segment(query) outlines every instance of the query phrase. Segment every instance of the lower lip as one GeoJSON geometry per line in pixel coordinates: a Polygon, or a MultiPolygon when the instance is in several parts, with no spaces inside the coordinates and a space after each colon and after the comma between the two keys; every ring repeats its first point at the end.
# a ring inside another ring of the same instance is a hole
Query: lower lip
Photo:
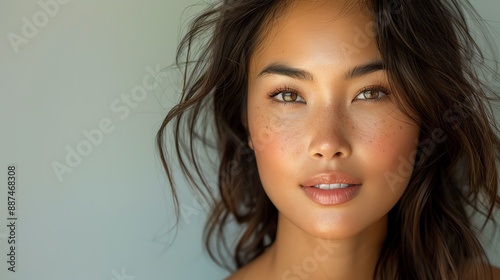
{"type": "Polygon", "coordinates": [[[355,185],[349,187],[338,189],[325,190],[312,187],[303,187],[306,194],[311,200],[319,204],[324,205],[337,205],[349,201],[355,197],[358,193],[362,185],[355,185]]]}

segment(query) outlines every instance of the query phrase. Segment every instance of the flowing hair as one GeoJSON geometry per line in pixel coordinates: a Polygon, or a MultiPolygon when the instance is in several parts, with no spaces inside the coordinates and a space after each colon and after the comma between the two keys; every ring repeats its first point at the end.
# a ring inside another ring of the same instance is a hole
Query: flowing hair
{"type": "MultiPolygon", "coordinates": [[[[486,254],[477,236],[493,218],[494,209],[500,208],[497,165],[500,141],[491,102],[498,99],[495,90],[487,85],[493,81],[484,81],[484,73],[496,73],[495,69],[487,68],[487,60],[476,43],[466,20],[466,15],[481,19],[467,0],[434,0],[423,3],[419,0],[367,0],[365,4],[371,11],[374,23],[375,37],[391,86],[396,94],[395,102],[405,114],[420,125],[420,137],[412,175],[408,187],[398,202],[388,214],[388,234],[375,269],[374,279],[457,279],[467,275],[467,279],[491,279],[491,274],[486,254]],[[484,224],[479,228],[475,228],[472,217],[476,212],[484,216],[484,224]]],[[[230,270],[233,264],[239,268],[261,255],[276,239],[278,211],[266,195],[259,178],[255,158],[247,143],[248,135],[245,126],[248,66],[251,56],[269,27],[293,0],[225,0],[211,5],[192,21],[177,50],[176,64],[183,72],[182,99],[169,111],[156,135],[157,148],[172,191],[177,220],[180,215],[171,165],[173,161],[167,150],[166,131],[172,131],[175,158],[195,193],[201,195],[211,206],[205,230],[205,244],[212,259],[220,265],[230,270]],[[201,163],[199,145],[208,148],[213,147],[216,155],[216,186],[210,185],[206,167],[201,163]],[[243,229],[232,252],[227,231],[233,221],[243,229]],[[223,257],[228,254],[232,256],[232,265],[223,257]]]]}

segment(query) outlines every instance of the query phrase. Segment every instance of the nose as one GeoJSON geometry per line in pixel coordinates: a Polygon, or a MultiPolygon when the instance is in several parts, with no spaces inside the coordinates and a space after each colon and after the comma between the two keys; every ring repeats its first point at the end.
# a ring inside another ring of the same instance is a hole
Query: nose
{"type": "Polygon", "coordinates": [[[347,157],[351,154],[352,150],[349,137],[346,128],[348,124],[348,120],[345,113],[343,113],[341,109],[333,109],[330,107],[320,111],[313,118],[310,123],[311,135],[308,151],[309,154],[312,158],[328,160],[336,158],[342,158],[347,157]]]}

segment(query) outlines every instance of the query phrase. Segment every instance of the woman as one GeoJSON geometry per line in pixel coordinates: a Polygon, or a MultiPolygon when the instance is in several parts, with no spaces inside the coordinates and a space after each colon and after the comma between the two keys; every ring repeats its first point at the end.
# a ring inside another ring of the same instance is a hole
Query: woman
{"type": "Polygon", "coordinates": [[[178,64],[186,68],[182,100],[167,115],[156,137],[162,161],[173,187],[172,175],[163,148],[163,136],[166,125],[173,122],[176,152],[182,168],[197,190],[214,204],[207,226],[207,245],[214,260],[227,246],[224,227],[233,219],[243,227],[232,257],[238,269],[229,279],[500,279],[499,270],[490,265],[473,228],[469,211],[473,209],[492,221],[492,211],[499,207],[497,161],[500,144],[487,95],[489,87],[481,82],[475,68],[482,57],[464,20],[462,8],[457,1],[415,1],[225,1],[213,6],[196,19],[179,47],[178,64]],[[215,138],[219,157],[217,191],[210,187],[199,164],[195,148],[196,142],[210,146],[210,137],[215,138]],[[211,36],[193,57],[191,46],[198,39],[204,39],[207,34],[211,36]],[[214,251],[209,242],[215,234],[220,244],[214,251]],[[211,136],[207,120],[212,120],[217,135],[211,136]],[[187,140],[182,135],[182,129],[188,130],[187,140]]]}

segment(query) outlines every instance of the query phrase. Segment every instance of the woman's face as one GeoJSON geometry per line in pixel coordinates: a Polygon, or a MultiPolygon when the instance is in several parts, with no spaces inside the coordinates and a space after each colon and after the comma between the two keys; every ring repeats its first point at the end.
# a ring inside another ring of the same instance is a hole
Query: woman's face
{"type": "Polygon", "coordinates": [[[261,43],[251,57],[249,71],[247,124],[249,132],[249,144],[255,153],[260,178],[267,194],[279,211],[280,222],[287,222],[312,235],[325,238],[343,238],[355,235],[383,218],[399,199],[407,186],[413,167],[412,155],[417,146],[419,127],[413,123],[393,104],[385,70],[374,38],[373,25],[367,11],[354,4],[347,5],[338,1],[295,1],[264,33],[261,43]],[[334,188],[323,190],[318,188],[334,188]]]}

